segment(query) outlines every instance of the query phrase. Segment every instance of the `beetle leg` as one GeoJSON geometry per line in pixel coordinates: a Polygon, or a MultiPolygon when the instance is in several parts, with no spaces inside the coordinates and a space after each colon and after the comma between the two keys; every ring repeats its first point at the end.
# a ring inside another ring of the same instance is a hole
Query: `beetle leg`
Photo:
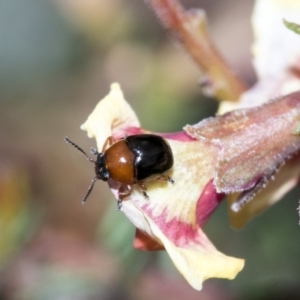
{"type": "Polygon", "coordinates": [[[146,192],[147,189],[144,183],[140,182],[137,183],[137,184],[141,190],[146,200],[150,199],[149,198],[148,194],[146,192]]]}
{"type": "Polygon", "coordinates": [[[119,211],[121,210],[122,206],[122,201],[119,197],[117,201],[117,206],[116,210],[119,211]]]}
{"type": "Polygon", "coordinates": [[[128,185],[123,185],[119,188],[118,192],[117,209],[117,210],[121,210],[122,204],[123,199],[127,197],[131,194],[132,190],[132,186],[128,185]]]}
{"type": "Polygon", "coordinates": [[[167,175],[160,175],[159,177],[155,178],[156,180],[163,181],[168,181],[173,184],[176,182],[169,176],[167,175]]]}
{"type": "Polygon", "coordinates": [[[110,136],[109,136],[104,143],[102,149],[102,153],[104,153],[106,149],[107,149],[112,145],[116,142],[115,141],[114,137],[110,136]]]}

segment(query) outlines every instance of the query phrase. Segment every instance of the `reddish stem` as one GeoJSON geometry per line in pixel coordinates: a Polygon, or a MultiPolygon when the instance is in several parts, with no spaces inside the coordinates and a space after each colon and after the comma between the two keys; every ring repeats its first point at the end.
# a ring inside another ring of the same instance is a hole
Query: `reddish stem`
{"type": "Polygon", "coordinates": [[[206,83],[215,97],[220,100],[226,100],[237,101],[242,93],[247,89],[245,84],[231,69],[225,62],[215,47],[210,39],[206,29],[205,18],[204,13],[192,13],[185,10],[177,0],[148,0],[151,6],[165,27],[172,32],[199,66],[207,73],[208,79],[206,83]]]}

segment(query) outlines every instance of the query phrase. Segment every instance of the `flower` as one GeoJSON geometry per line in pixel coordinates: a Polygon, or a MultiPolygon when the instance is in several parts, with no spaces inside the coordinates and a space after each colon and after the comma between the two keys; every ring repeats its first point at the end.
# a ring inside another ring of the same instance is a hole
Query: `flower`
{"type": "MultiPolygon", "coordinates": [[[[283,106],[277,108],[282,113],[287,107],[285,102],[289,102],[296,106],[298,94],[289,94],[300,90],[299,64],[300,50],[300,36],[290,31],[283,25],[283,20],[297,21],[300,10],[300,2],[296,0],[256,0],[252,20],[253,29],[255,38],[253,48],[254,57],[253,63],[258,79],[255,85],[243,94],[237,102],[223,101],[218,109],[220,114],[237,109],[261,105],[271,99],[277,98],[283,106]],[[278,95],[288,95],[280,100],[278,95]]],[[[257,152],[262,158],[265,152],[266,157],[271,157],[270,152],[262,150],[278,146],[277,158],[273,157],[269,162],[276,174],[268,184],[262,183],[263,188],[259,193],[253,192],[249,201],[244,201],[242,209],[236,210],[238,199],[243,197],[240,192],[230,194],[228,198],[231,224],[234,228],[240,229],[251,219],[278,201],[297,184],[300,176],[300,170],[299,166],[300,156],[296,154],[291,160],[287,160],[285,150],[290,147],[294,147],[293,142],[298,138],[292,134],[296,132],[296,124],[299,120],[297,109],[295,106],[294,115],[280,115],[281,122],[277,124],[276,116],[266,110],[265,119],[270,118],[266,130],[271,130],[272,134],[270,138],[274,140],[266,146],[261,142],[262,148],[257,152]],[[289,130],[278,131],[280,125],[289,130]],[[276,168],[275,159],[279,163],[276,168]],[[280,147],[277,142],[281,143],[280,147]]],[[[261,165],[260,158],[255,164],[261,165]]],[[[297,152],[297,145],[292,154],[297,152]]],[[[253,128],[253,135],[256,129],[253,128]]]]}
{"type": "MultiPolygon", "coordinates": [[[[186,125],[183,132],[162,135],[168,142],[174,155],[174,165],[169,174],[175,181],[174,185],[164,182],[152,180],[146,182],[149,200],[145,199],[139,189],[134,188],[130,196],[122,202],[122,211],[137,228],[134,246],[143,250],[156,250],[165,249],[180,272],[195,289],[200,290],[204,280],[212,277],[233,279],[243,267],[244,260],[226,256],[217,250],[201,229],[213,211],[227,194],[231,205],[231,213],[238,215],[233,224],[240,228],[248,218],[270,204],[294,185],[300,174],[299,168],[294,168],[294,164],[299,161],[300,157],[294,155],[300,148],[299,124],[300,112],[300,92],[295,92],[288,95],[268,102],[261,106],[237,110],[203,120],[195,125],[186,125]],[[259,194],[262,204],[248,205],[253,198],[258,198],[259,194]],[[241,209],[248,206],[248,210],[241,209]],[[279,175],[275,176],[280,169],[279,175]]],[[[141,128],[135,113],[124,99],[119,85],[115,83],[111,87],[111,91],[97,106],[82,127],[90,137],[95,137],[100,150],[108,136],[112,136],[117,139],[127,135],[149,132],[141,128]]],[[[110,179],[108,183],[117,200],[120,184],[110,179]]]]}
{"type": "MultiPolygon", "coordinates": [[[[141,192],[135,188],[129,197],[122,202],[122,211],[136,227],[137,231],[134,246],[139,249],[152,250],[165,249],[176,266],[192,287],[198,290],[202,289],[202,282],[211,277],[233,279],[244,266],[244,260],[227,256],[218,251],[203,232],[201,228],[224,197],[225,193],[217,191],[213,182],[218,164],[218,158],[223,150],[218,144],[205,139],[196,139],[184,132],[162,135],[169,142],[174,158],[174,165],[169,175],[176,181],[174,185],[165,182],[155,181],[146,182],[149,200],[145,199],[141,192]]],[[[111,91],[96,107],[81,128],[87,131],[89,136],[96,138],[98,149],[101,149],[107,137],[112,136],[117,139],[125,135],[149,132],[140,128],[140,124],[134,112],[124,98],[119,85],[115,83],[111,87],[111,91]]],[[[108,182],[112,192],[117,199],[119,184],[110,180],[108,182]]]]}
{"type": "MultiPolygon", "coordinates": [[[[299,1],[269,0],[257,0],[253,20],[256,37],[254,48],[255,52],[254,63],[259,80],[252,88],[245,92],[237,102],[223,101],[219,109],[219,116],[206,119],[195,125],[186,125],[181,133],[161,134],[169,143],[173,153],[175,163],[169,175],[177,182],[173,186],[165,182],[151,181],[146,183],[150,199],[146,200],[138,189],[134,189],[130,196],[123,201],[122,210],[137,228],[134,246],[142,250],[166,250],[180,272],[195,289],[201,289],[203,280],[213,277],[233,279],[243,267],[244,260],[226,256],[219,252],[209,240],[201,228],[221,201],[227,196],[230,208],[231,224],[236,228],[241,228],[250,219],[277,201],[297,183],[300,175],[300,155],[296,153],[300,150],[300,116],[299,37],[290,35],[278,20],[284,18],[293,20],[300,8],[299,1]],[[269,101],[277,95],[287,95],[269,101]]],[[[100,150],[108,136],[112,136],[117,139],[130,134],[136,134],[148,132],[142,128],[134,112],[125,100],[118,84],[113,84],[109,95],[100,102],[82,127],[90,137],[95,137],[100,150]]],[[[109,179],[108,184],[117,199],[119,184],[109,179]]]]}

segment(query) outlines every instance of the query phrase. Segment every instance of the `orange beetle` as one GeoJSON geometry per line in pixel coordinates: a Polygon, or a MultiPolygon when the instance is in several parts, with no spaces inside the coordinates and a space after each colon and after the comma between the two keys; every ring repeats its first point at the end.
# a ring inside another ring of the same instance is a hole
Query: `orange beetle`
{"type": "Polygon", "coordinates": [[[164,173],[168,171],[172,168],[174,161],[172,152],[170,147],[166,140],[159,136],[150,134],[142,134],[138,135],[133,135],[125,137],[115,142],[114,137],[109,137],[104,144],[102,152],[98,153],[96,149],[92,148],[91,152],[97,156],[96,161],[87,155],[82,149],[66,137],[65,140],[85,155],[89,160],[95,164],[95,170],[96,176],[94,177],[86,195],[83,200],[84,203],[91,192],[95,182],[98,180],[106,181],[111,179],[121,184],[118,193],[118,209],[121,209],[122,200],[130,195],[134,184],[138,185],[141,189],[145,198],[149,198],[146,192],[145,181],[154,180],[162,180],[174,183],[173,179],[164,173]]]}

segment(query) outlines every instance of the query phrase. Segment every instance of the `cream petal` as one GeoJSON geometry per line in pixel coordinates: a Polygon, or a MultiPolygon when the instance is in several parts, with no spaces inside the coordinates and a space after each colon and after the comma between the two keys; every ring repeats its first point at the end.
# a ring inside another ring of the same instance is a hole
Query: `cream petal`
{"type": "Polygon", "coordinates": [[[87,131],[89,138],[96,138],[97,144],[99,151],[101,151],[103,145],[106,140],[108,136],[122,137],[129,128],[140,127],[139,121],[135,113],[131,107],[128,103],[124,98],[123,93],[118,83],[114,83],[111,85],[111,89],[108,95],[100,101],[94,110],[85,123],[81,125],[81,129],[87,131]]]}

